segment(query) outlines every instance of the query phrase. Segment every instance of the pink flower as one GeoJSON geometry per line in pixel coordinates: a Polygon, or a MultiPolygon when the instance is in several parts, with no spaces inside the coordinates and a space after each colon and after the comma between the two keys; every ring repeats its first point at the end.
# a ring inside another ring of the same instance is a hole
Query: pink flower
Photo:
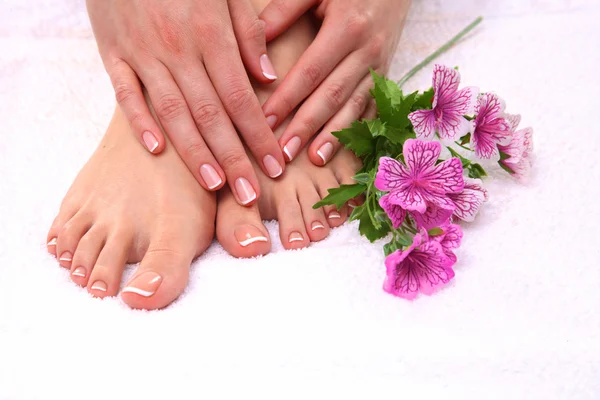
{"type": "Polygon", "coordinates": [[[460,226],[455,224],[449,224],[449,223],[439,227],[444,231],[442,235],[436,236],[431,239],[432,240],[439,242],[442,247],[443,252],[455,263],[457,259],[456,255],[454,254],[452,250],[459,248],[462,240],[463,234],[462,230],[460,226]]]}
{"type": "MultiPolygon", "coordinates": [[[[513,133],[510,142],[505,146],[499,144],[498,149],[510,157],[499,162],[511,172],[513,176],[521,182],[526,182],[532,165],[533,140],[532,139],[533,132],[532,128],[526,128],[513,133]]],[[[520,121],[520,116],[507,116],[510,126],[510,130],[515,131],[520,121]]]]}
{"type": "Polygon", "coordinates": [[[480,179],[464,178],[465,185],[463,191],[459,193],[450,193],[447,195],[455,206],[454,210],[448,210],[433,206],[428,206],[427,210],[423,214],[411,213],[418,226],[429,230],[440,226],[452,216],[467,222],[473,221],[481,206],[488,199],[488,192],[483,186],[480,179]]]}
{"type": "Polygon", "coordinates": [[[380,198],[379,203],[390,219],[392,221],[392,225],[394,229],[398,229],[403,223],[405,219],[407,212],[401,206],[393,204],[389,201],[389,193],[380,198]]]}
{"type": "Polygon", "coordinates": [[[412,113],[408,117],[413,125],[417,138],[432,139],[436,131],[442,141],[451,142],[467,134],[471,129],[471,124],[463,116],[473,114],[478,88],[468,87],[458,90],[460,75],[458,71],[441,65],[435,65],[433,77],[434,96],[431,110],[418,110],[412,113]]]}
{"type": "Polygon", "coordinates": [[[385,262],[386,266],[386,277],[383,288],[388,293],[410,300],[414,299],[419,291],[429,295],[448,282],[455,276],[452,267],[454,261],[447,256],[440,241],[428,239],[426,233],[415,234],[413,243],[407,250],[398,250],[387,257],[385,262]]]}
{"type": "Polygon", "coordinates": [[[511,132],[509,123],[504,117],[504,103],[498,96],[492,93],[484,93],[479,96],[475,112],[476,114],[473,124],[473,131],[471,137],[471,148],[474,149],[476,156],[480,158],[489,159],[498,157],[497,144],[506,144],[510,140],[511,132]]]}
{"type": "Polygon", "coordinates": [[[446,194],[453,193],[463,192],[464,184],[462,164],[458,158],[453,158],[435,165],[441,152],[441,145],[437,142],[410,139],[405,141],[403,148],[405,164],[389,157],[380,157],[379,166],[375,181],[375,188],[384,191],[389,191],[388,200],[391,204],[399,205],[406,210],[424,213],[429,204],[447,210],[454,210],[455,206],[446,194]]]}

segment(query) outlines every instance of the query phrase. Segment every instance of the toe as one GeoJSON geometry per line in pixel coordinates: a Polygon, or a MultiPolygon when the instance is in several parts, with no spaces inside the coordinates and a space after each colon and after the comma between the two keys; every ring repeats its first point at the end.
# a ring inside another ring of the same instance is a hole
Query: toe
{"type": "Polygon", "coordinates": [[[189,269],[194,257],[204,251],[211,243],[213,236],[213,220],[201,226],[195,223],[190,225],[189,220],[183,218],[182,220],[159,224],[160,228],[151,239],[149,247],[137,271],[120,293],[124,302],[133,308],[151,310],[165,307],[175,300],[184,291],[189,279],[189,269]]]}
{"type": "Polygon", "coordinates": [[[313,205],[320,201],[320,197],[315,187],[312,184],[298,185],[298,198],[306,230],[311,241],[314,242],[322,240],[328,236],[329,232],[329,226],[323,208],[315,209],[314,210],[313,205]]]}
{"type": "Polygon", "coordinates": [[[279,192],[275,203],[278,217],[280,233],[280,239],[282,244],[285,249],[296,249],[303,248],[309,245],[310,241],[310,237],[307,233],[302,211],[295,188],[291,188],[288,190],[283,190],[279,192]]]}
{"type": "Polygon", "coordinates": [[[88,214],[80,211],[67,221],[59,231],[56,240],[56,253],[60,265],[66,268],[70,268],[72,263],[73,256],[80,240],[91,226],[91,216],[88,214]]]}
{"type": "Polygon", "coordinates": [[[93,268],[104,245],[106,240],[106,232],[101,228],[97,226],[92,226],[88,232],[82,237],[78,244],[74,254],[70,272],[71,278],[75,283],[81,286],[86,286],[93,268]]]}
{"type": "Polygon", "coordinates": [[[133,240],[133,233],[127,230],[115,230],[106,237],[106,243],[99,254],[93,268],[89,274],[89,278],[87,282],[87,290],[93,296],[102,298],[107,297],[116,296],[119,290],[121,279],[125,265],[127,261],[133,240]]]}
{"type": "MultiPolygon", "coordinates": [[[[320,198],[319,200],[325,198],[328,194],[329,189],[340,187],[340,183],[336,178],[332,171],[323,168],[323,173],[319,175],[315,182],[320,198]]],[[[348,210],[346,206],[342,206],[339,210],[333,205],[323,206],[322,208],[327,220],[328,224],[331,228],[340,226],[347,220],[348,210]]]]}
{"type": "Polygon", "coordinates": [[[229,188],[223,188],[219,194],[217,210],[216,227],[217,239],[226,251],[235,257],[244,258],[253,257],[266,254],[270,251],[271,244],[267,229],[263,225],[257,205],[246,207],[240,206],[235,200],[229,188]]]}

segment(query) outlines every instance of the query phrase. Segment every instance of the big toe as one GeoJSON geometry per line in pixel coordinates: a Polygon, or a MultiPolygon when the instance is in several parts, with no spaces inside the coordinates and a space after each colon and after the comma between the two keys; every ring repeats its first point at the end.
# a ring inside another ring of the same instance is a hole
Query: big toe
{"type": "Polygon", "coordinates": [[[219,194],[219,198],[217,210],[216,227],[217,238],[226,251],[235,257],[246,258],[267,254],[270,250],[271,246],[270,238],[267,230],[263,224],[257,205],[253,205],[249,207],[244,207],[239,205],[228,188],[223,188],[219,194]]]}

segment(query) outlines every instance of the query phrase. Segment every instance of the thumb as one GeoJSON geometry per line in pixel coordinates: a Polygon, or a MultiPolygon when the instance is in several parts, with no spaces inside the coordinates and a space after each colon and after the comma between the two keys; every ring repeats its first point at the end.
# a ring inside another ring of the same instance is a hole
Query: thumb
{"type": "Polygon", "coordinates": [[[271,41],[284,32],[297,20],[313,6],[317,4],[320,0],[272,0],[264,9],[258,17],[266,23],[265,30],[266,40],[271,41]]]}

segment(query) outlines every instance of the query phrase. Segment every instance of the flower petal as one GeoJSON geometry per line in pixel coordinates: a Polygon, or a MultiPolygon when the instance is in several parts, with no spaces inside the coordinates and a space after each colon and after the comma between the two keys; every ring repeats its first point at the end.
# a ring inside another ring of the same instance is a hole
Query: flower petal
{"type": "Polygon", "coordinates": [[[463,166],[459,158],[452,158],[442,162],[419,176],[422,181],[422,186],[427,188],[429,192],[445,194],[446,193],[460,193],[464,188],[463,166]]]}
{"type": "Polygon", "coordinates": [[[409,114],[408,117],[412,124],[417,138],[425,139],[428,140],[432,139],[435,134],[436,130],[435,123],[435,115],[433,110],[418,110],[409,114]]]}
{"type": "Polygon", "coordinates": [[[449,220],[453,213],[453,209],[446,209],[431,205],[430,205],[423,214],[416,212],[410,213],[416,222],[418,227],[421,227],[429,230],[442,225],[449,220]]]}
{"type": "Polygon", "coordinates": [[[473,221],[482,204],[487,198],[487,192],[484,188],[480,179],[464,178],[465,184],[463,191],[460,193],[452,193],[447,195],[457,207],[454,211],[454,215],[460,219],[469,222],[473,221]]]}
{"type": "Polygon", "coordinates": [[[437,131],[438,135],[444,144],[448,145],[455,141],[461,137],[472,131],[472,123],[470,122],[461,115],[447,113],[437,124],[437,131]]]}
{"type": "Polygon", "coordinates": [[[391,203],[400,206],[406,210],[415,211],[422,213],[424,213],[427,207],[427,203],[423,195],[423,190],[411,184],[407,184],[401,188],[390,192],[388,200],[391,203]]]}
{"type": "Polygon", "coordinates": [[[477,157],[487,159],[499,157],[497,144],[506,144],[510,141],[511,135],[511,123],[507,122],[503,117],[504,105],[503,101],[496,95],[492,93],[484,93],[479,96],[476,109],[476,116],[474,122],[474,129],[471,136],[471,145],[474,150],[477,157]]]}
{"type": "Polygon", "coordinates": [[[403,262],[404,269],[414,271],[419,283],[419,289],[423,294],[430,295],[442,286],[449,282],[454,276],[454,272],[451,267],[453,265],[453,261],[449,259],[438,242],[430,240],[411,253],[403,262]]]}
{"type": "Polygon", "coordinates": [[[432,106],[434,109],[439,103],[443,103],[449,99],[457,90],[460,83],[460,74],[458,70],[443,65],[437,64],[434,67],[432,83],[434,91],[434,98],[432,106]]]}
{"type": "Polygon", "coordinates": [[[389,194],[388,194],[381,197],[379,201],[380,205],[386,213],[392,222],[393,229],[398,229],[403,223],[405,219],[407,212],[401,206],[393,204],[389,201],[389,194]]]}
{"type": "Polygon", "coordinates": [[[506,120],[510,127],[510,131],[514,132],[517,128],[520,123],[521,119],[521,115],[517,114],[511,114],[505,113],[503,117],[506,120]]]}
{"type": "Polygon", "coordinates": [[[407,166],[410,171],[410,176],[415,179],[419,179],[421,175],[426,173],[434,166],[438,159],[441,152],[441,144],[437,142],[409,139],[404,142],[403,149],[404,159],[407,166]]]}
{"type": "Polygon", "coordinates": [[[374,184],[377,189],[384,191],[388,191],[401,188],[406,183],[409,178],[408,172],[403,164],[392,158],[388,157],[381,157],[379,160],[379,167],[374,184]]]}

